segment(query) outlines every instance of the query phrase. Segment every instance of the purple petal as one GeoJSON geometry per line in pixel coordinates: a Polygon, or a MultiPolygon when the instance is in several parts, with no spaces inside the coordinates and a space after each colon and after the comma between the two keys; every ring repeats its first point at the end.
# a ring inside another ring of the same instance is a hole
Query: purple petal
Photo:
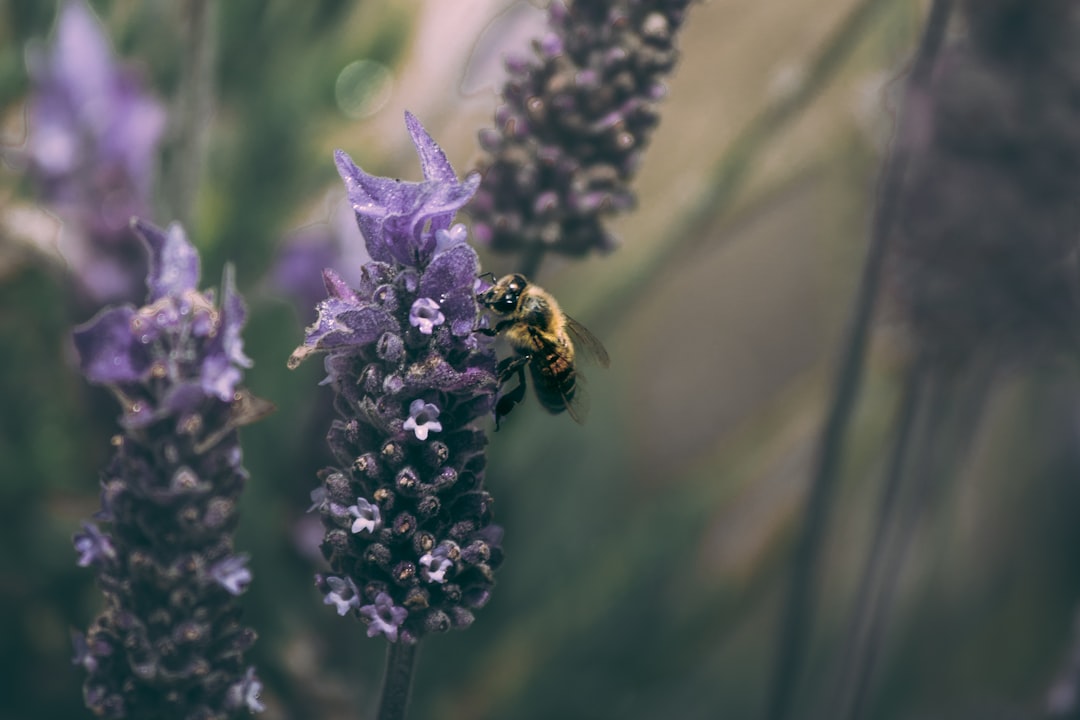
{"type": "Polygon", "coordinates": [[[315,323],[306,329],[304,344],[297,348],[290,357],[288,366],[294,368],[311,353],[372,343],[386,332],[392,332],[399,329],[395,319],[383,308],[331,298],[319,303],[317,309],[319,314],[315,323]]]}
{"type": "Polygon", "coordinates": [[[471,246],[464,244],[453,247],[433,259],[421,278],[418,294],[435,300],[441,304],[455,289],[467,288],[470,294],[480,267],[478,256],[471,246]]]}
{"type": "Polygon", "coordinates": [[[81,372],[92,382],[106,384],[136,382],[145,376],[151,365],[148,347],[135,338],[132,332],[132,321],[136,313],[129,305],[100,311],[92,320],[74,329],[74,341],[79,356],[81,372]]]}
{"type": "Polygon", "coordinates": [[[429,135],[416,117],[406,110],[405,115],[406,125],[421,161],[421,165],[425,179],[429,181],[453,184],[458,182],[457,177],[445,154],[429,135]]]}
{"type": "Polygon", "coordinates": [[[210,568],[210,576],[230,594],[236,596],[241,594],[252,579],[252,573],[246,566],[248,558],[244,555],[237,555],[228,557],[220,561],[210,568]]]}
{"type": "Polygon", "coordinates": [[[458,337],[468,336],[476,328],[477,303],[475,294],[471,288],[458,288],[447,295],[441,305],[444,314],[449,322],[452,334],[458,337]]]}
{"type": "Polygon", "coordinates": [[[137,218],[134,222],[134,229],[146,242],[150,249],[150,269],[147,281],[149,291],[148,302],[153,302],[168,295],[181,295],[186,291],[195,290],[199,279],[199,257],[197,252],[187,239],[183,229],[178,223],[173,223],[164,231],[150,223],[137,218]]]}
{"type": "Polygon", "coordinates": [[[329,268],[325,268],[322,272],[323,282],[328,297],[343,300],[354,303],[359,303],[359,298],[356,292],[333,270],[329,268]]]}
{"type": "Polygon", "coordinates": [[[345,184],[347,196],[354,211],[369,254],[373,260],[381,262],[393,262],[394,258],[382,235],[382,222],[390,213],[383,200],[390,196],[397,181],[387,178],[379,178],[369,175],[359,168],[344,151],[338,150],[334,154],[336,167],[345,184]]]}
{"type": "Polygon", "coordinates": [[[83,522],[83,532],[76,533],[73,538],[74,545],[79,555],[77,563],[80,567],[84,567],[101,562],[112,560],[116,555],[110,538],[101,532],[99,528],[93,523],[83,522]]]}
{"type": "Polygon", "coordinates": [[[67,2],[62,10],[58,20],[53,60],[56,76],[77,101],[79,111],[85,111],[85,105],[108,96],[112,79],[116,71],[106,36],[98,20],[83,2],[67,2]]]}

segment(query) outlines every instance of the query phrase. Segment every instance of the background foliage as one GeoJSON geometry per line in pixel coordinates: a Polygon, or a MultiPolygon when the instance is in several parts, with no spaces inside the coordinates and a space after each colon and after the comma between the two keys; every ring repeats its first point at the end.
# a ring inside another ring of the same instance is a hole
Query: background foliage
{"type": "MultiPolygon", "coordinates": [[[[612,255],[573,264],[550,259],[538,280],[608,345],[613,368],[589,373],[593,413],[584,428],[525,404],[493,439],[488,477],[507,556],[492,602],[470,631],[432,638],[422,650],[414,700],[415,718],[754,718],[764,707],[789,559],[831,372],[861,263],[879,164],[892,128],[896,79],[914,48],[924,9],[916,3],[880,0],[714,0],[693,7],[682,37],[683,57],[637,184],[641,208],[614,225],[624,245],[612,255]]],[[[313,583],[307,496],[325,458],[326,396],[317,362],[290,373],[284,363],[312,315],[298,312],[269,279],[276,252],[291,230],[326,219],[341,192],[330,152],[340,146],[372,173],[418,177],[402,118],[405,108],[418,115],[462,174],[477,160],[476,130],[491,125],[501,50],[527,34],[533,13],[503,0],[461,3],[318,0],[296,3],[233,0],[214,4],[213,109],[188,232],[203,254],[203,277],[213,278],[232,260],[251,310],[245,348],[256,363],[247,385],[279,407],[275,416],[242,431],[250,473],[238,545],[251,554],[255,579],[243,602],[260,639],[251,657],[265,683],[266,717],[366,718],[377,696],[383,646],[321,604],[313,583]],[[393,84],[360,93],[365,116],[339,97],[341,71],[358,59],[380,64],[393,84]]],[[[972,417],[954,422],[945,445],[973,434],[966,462],[933,488],[900,577],[871,702],[872,717],[1032,717],[1067,652],[1080,587],[1077,382],[1070,365],[998,377],[972,417]]],[[[15,163],[0,175],[0,718],[82,718],[81,671],[70,664],[69,628],[85,627],[101,603],[88,571],[76,567],[69,537],[97,507],[97,481],[117,413],[112,400],[77,377],[69,327],[83,318],[69,301],[65,266],[50,243],[57,222],[37,207],[15,163]]],[[[837,681],[837,659],[873,524],[889,436],[910,348],[887,312],[876,333],[826,542],[825,573],[799,705],[811,717],[837,681]]],[[[183,74],[185,2],[92,1],[120,56],[139,65],[158,96],[175,105],[183,74]]],[[[25,139],[26,42],[48,37],[57,7],[41,0],[0,0],[0,129],[8,150],[25,139]]],[[[185,150],[174,133],[165,143],[156,221],[162,225],[182,211],[175,179],[185,150]]],[[[485,270],[508,271],[514,259],[484,256],[485,270]]]]}

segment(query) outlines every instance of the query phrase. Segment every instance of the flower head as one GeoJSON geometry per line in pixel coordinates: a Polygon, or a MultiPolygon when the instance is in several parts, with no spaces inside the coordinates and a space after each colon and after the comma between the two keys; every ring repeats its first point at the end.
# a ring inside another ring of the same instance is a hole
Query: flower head
{"type": "Polygon", "coordinates": [[[92,565],[106,594],[106,607],[85,636],[76,637],[77,661],[88,671],[84,696],[92,712],[103,717],[239,717],[240,710],[257,709],[258,681],[242,664],[243,654],[254,642],[254,633],[239,623],[236,599],[252,579],[244,555],[234,554],[231,530],[235,526],[237,499],[247,477],[235,429],[263,415],[266,405],[239,387],[242,369],[250,365],[240,341],[245,309],[227,269],[220,297],[197,289],[200,259],[177,224],[165,231],[143,222],[135,224],[150,250],[147,305],[106,309],[74,332],[82,371],[90,381],[108,386],[122,404],[124,434],[116,438],[114,455],[104,473],[100,519],[110,525],[109,533],[88,522],[74,538],[80,565],[92,565]]]}
{"type": "Polygon", "coordinates": [[[473,196],[480,179],[474,175],[460,182],[442,151],[424,130],[415,117],[407,113],[406,122],[419,155],[425,180],[421,182],[410,182],[371,176],[355,165],[349,156],[342,151],[335,152],[335,160],[372,260],[415,266],[428,263],[435,252],[438,232],[449,230],[454,214],[473,196]]]}
{"type": "Polygon", "coordinates": [[[322,492],[311,496],[327,531],[321,548],[336,574],[316,580],[326,602],[345,615],[356,609],[369,624],[368,634],[413,644],[422,634],[471,624],[471,599],[489,593],[502,554],[497,545],[456,565],[453,582],[424,581],[421,576],[448,576],[440,558],[422,562],[440,543],[455,547],[483,541],[492,526],[491,498],[483,488],[485,435],[473,424],[491,412],[496,384],[494,355],[487,339],[474,332],[480,317],[474,289],[480,265],[463,226],[453,224],[453,214],[475,191],[476,178],[459,181],[442,152],[410,114],[405,120],[419,154],[425,180],[416,183],[369,176],[339,152],[337,162],[373,262],[365,264],[355,288],[332,271],[323,271],[328,297],[318,304],[318,317],[288,363],[293,367],[313,352],[326,352],[325,365],[341,417],[332,426],[327,440],[344,467],[322,471],[322,492]]]}
{"type": "Polygon", "coordinates": [[[510,76],[502,91],[503,104],[496,110],[496,128],[482,131],[479,142],[488,155],[482,163],[483,182],[467,211],[474,217],[476,237],[498,251],[551,251],[574,256],[613,248],[616,240],[603,228],[602,217],[631,209],[636,201],[629,187],[658,117],[657,107],[664,94],[663,77],[673,69],[677,56],[675,39],[690,1],[601,0],[596,2],[552,3],[549,8],[549,31],[534,43],[531,57],[511,57],[506,61],[510,76]]]}

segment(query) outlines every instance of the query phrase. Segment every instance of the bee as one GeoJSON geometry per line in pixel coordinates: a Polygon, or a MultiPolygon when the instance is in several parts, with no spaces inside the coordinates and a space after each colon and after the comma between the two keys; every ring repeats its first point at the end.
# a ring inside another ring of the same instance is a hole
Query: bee
{"type": "Polygon", "coordinates": [[[579,424],[584,421],[587,408],[587,399],[581,381],[583,377],[575,364],[575,346],[605,369],[610,363],[608,353],[600,342],[583,326],[562,311],[553,296],[520,274],[511,274],[503,277],[478,296],[479,303],[499,317],[494,327],[479,329],[482,333],[491,336],[502,334],[516,353],[498,363],[496,371],[501,387],[517,375],[518,385],[500,397],[495,408],[496,430],[500,421],[525,397],[525,367],[528,366],[537,398],[545,409],[554,414],[565,411],[579,424]]]}

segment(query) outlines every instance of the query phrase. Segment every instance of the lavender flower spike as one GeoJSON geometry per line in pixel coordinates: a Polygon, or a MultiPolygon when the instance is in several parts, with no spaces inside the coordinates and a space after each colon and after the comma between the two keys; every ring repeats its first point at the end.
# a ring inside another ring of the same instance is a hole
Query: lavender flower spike
{"type": "Polygon", "coordinates": [[[531,58],[509,58],[506,63],[510,76],[502,91],[503,102],[495,114],[496,128],[480,132],[480,144],[489,155],[482,163],[483,182],[468,210],[475,221],[476,237],[500,252],[527,252],[534,264],[542,253],[550,251],[573,256],[613,249],[616,240],[603,228],[602,217],[631,209],[636,202],[629,186],[654,127],[659,123],[657,106],[665,94],[663,79],[672,70],[679,55],[674,43],[690,0],[570,0],[568,7],[557,0],[549,6],[549,33],[533,42],[531,58]]]}
{"type": "Polygon", "coordinates": [[[243,368],[250,365],[239,338],[246,311],[227,268],[219,300],[212,291],[199,292],[199,257],[177,224],[165,231],[141,221],[134,226],[151,251],[147,305],[108,308],[74,332],[82,370],[89,381],[108,386],[121,403],[123,434],[114,438],[114,454],[103,475],[101,520],[109,526],[106,532],[89,523],[74,537],[80,564],[94,566],[107,605],[85,636],[76,635],[76,662],[89,672],[84,687],[85,702],[96,716],[110,718],[240,718],[263,708],[257,696],[261,685],[242,657],[255,640],[254,632],[240,623],[237,599],[252,578],[244,556],[234,553],[232,531],[237,521],[237,500],[247,477],[235,428],[263,416],[268,405],[239,388],[243,368]]]}
{"type": "Polygon", "coordinates": [[[321,547],[335,574],[315,577],[325,603],[368,624],[368,636],[382,635],[391,643],[415,644],[424,633],[471,625],[472,611],[486,603],[501,556],[499,527],[492,525],[492,499],[483,487],[485,433],[473,424],[491,412],[496,384],[494,355],[487,339],[474,332],[480,318],[474,288],[480,265],[463,226],[453,224],[454,213],[474,194],[478,177],[459,181],[445,156],[412,115],[405,120],[421,160],[424,181],[408,182],[370,176],[339,151],[335,157],[371,257],[355,289],[331,271],[323,271],[329,297],[318,304],[318,318],[288,362],[293,367],[314,351],[327,353],[325,364],[341,418],[334,422],[327,438],[342,467],[323,470],[316,505],[327,531],[321,547]]]}

